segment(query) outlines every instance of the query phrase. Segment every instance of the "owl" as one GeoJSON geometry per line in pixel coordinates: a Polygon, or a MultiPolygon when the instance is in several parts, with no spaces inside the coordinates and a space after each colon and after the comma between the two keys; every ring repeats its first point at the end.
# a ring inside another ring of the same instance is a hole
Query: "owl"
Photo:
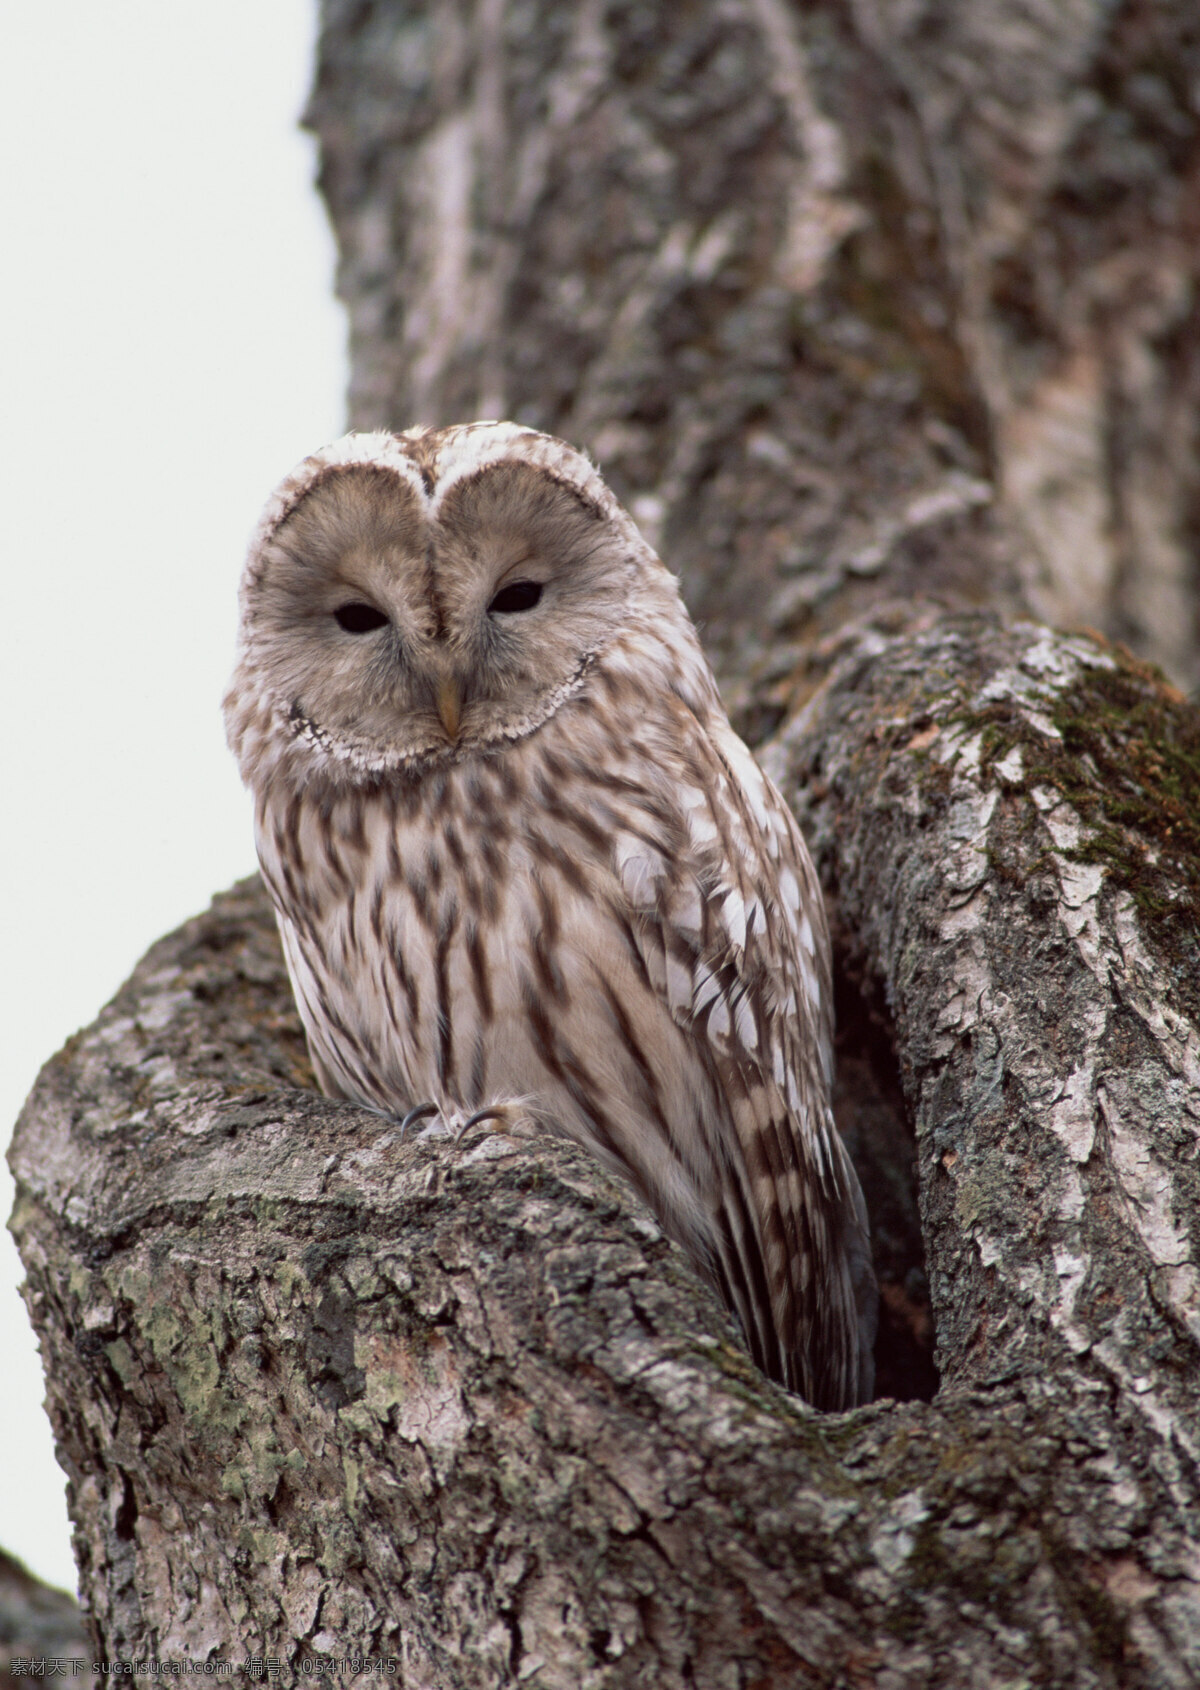
{"type": "Polygon", "coordinates": [[[829,941],[819,887],[804,842],[783,800],[732,730],[678,587],[586,457],[561,441],[513,423],[481,422],[435,430],[350,435],[306,459],[272,495],[251,545],[241,585],[238,659],[224,708],[229,742],[255,800],[256,845],[317,1076],[325,1092],[407,1120],[433,1115],[444,1129],[483,1119],[564,1133],[630,1182],[731,1310],[764,1373],[820,1408],[841,1409],[870,1399],[876,1295],[862,1194],[830,1113],[832,1017],[829,941]]]}

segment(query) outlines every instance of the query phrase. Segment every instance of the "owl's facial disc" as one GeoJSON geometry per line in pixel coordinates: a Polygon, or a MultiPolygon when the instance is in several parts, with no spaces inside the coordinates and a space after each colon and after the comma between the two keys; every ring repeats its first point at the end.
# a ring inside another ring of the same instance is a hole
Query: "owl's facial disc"
{"type": "Polygon", "coordinates": [[[536,465],[507,459],[461,477],[431,499],[394,471],[361,465],[340,469],[317,482],[264,545],[257,598],[246,623],[259,668],[279,709],[323,766],[336,763],[342,777],[437,763],[496,748],[534,731],[582,682],[591,660],[623,624],[635,569],[605,515],[570,486],[536,465]]]}

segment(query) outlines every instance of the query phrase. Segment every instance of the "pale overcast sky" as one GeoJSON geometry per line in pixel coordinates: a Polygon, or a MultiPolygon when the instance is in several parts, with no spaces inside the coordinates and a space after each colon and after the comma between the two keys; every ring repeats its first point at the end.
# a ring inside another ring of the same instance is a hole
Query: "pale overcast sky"
{"type": "MultiPolygon", "coordinates": [[[[249,809],[223,741],[219,702],[232,659],[236,586],[246,540],[271,487],[300,457],[343,431],[344,318],[333,300],[333,245],[314,189],[315,147],[295,126],[309,82],[316,0],[208,0],[204,6],[164,6],[161,0],[66,0],[52,7],[9,7],[0,34],[0,212],[3,230],[0,319],[7,327],[0,448],[5,506],[0,716],[7,728],[4,871],[7,888],[0,1042],[0,1135],[4,1138],[43,1060],[98,1011],[153,940],[205,905],[213,892],[254,868],[249,809]]],[[[0,1543],[47,1580],[75,1589],[62,1486],[43,1409],[41,1371],[17,1288],[20,1266],[7,1232],[0,1236],[0,1451],[0,1543]]],[[[13,1186],[3,1170],[0,1207],[7,1218],[13,1186]]]]}

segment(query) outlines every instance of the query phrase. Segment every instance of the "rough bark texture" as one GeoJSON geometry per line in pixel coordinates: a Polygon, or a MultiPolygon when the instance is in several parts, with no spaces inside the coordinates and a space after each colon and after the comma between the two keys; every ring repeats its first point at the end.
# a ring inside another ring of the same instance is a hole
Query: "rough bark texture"
{"type": "Polygon", "coordinates": [[[98,1648],[111,1657],[396,1656],[398,1682],[428,1690],[578,1686],[1179,1687],[1200,1681],[1200,721],[1177,691],[1120,649],[1011,615],[1087,616],[1191,674],[1200,332],[1195,295],[1197,25],[1184,4],[1034,6],[702,0],[674,7],[502,0],[425,5],[328,0],[313,109],[353,323],[353,420],[398,426],[504,411],[589,444],[687,583],[737,710],[814,844],[834,916],[839,999],[838,1114],[865,1183],[885,1306],[878,1369],[888,1399],[846,1416],[818,1416],[756,1376],[715,1304],[634,1197],[570,1147],[480,1135],[461,1145],[400,1142],[394,1124],[315,1094],[264,895],[249,882],[155,948],[114,1003],[43,1072],[13,1143],[21,1245],[98,1648]]]}
{"type": "Polygon", "coordinates": [[[798,642],[885,594],[939,593],[997,608],[1023,599],[1048,620],[1089,623],[1131,641],[1190,685],[1200,679],[1197,635],[1200,365],[1200,19],[1188,0],[932,3],[928,0],[720,0],[678,5],[542,0],[328,0],[310,121],[322,140],[322,181],[342,249],[341,291],[351,313],[351,421],[370,428],[508,414],[588,446],[683,580],[727,676],[791,672],[798,642]]]}

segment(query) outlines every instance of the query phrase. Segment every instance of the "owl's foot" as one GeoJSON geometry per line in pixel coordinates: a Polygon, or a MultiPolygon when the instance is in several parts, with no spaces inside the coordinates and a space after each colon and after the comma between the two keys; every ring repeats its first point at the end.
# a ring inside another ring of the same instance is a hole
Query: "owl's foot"
{"type": "MultiPolygon", "coordinates": [[[[410,1109],[401,1120],[399,1130],[401,1143],[405,1138],[410,1128],[426,1117],[439,1117],[438,1106],[430,1101],[410,1109]]],[[[431,1129],[426,1129],[418,1136],[425,1137],[431,1129]]]]}
{"type": "Polygon", "coordinates": [[[526,1137],[536,1130],[522,1101],[512,1100],[488,1105],[469,1114],[459,1110],[444,1111],[435,1103],[427,1102],[410,1109],[400,1124],[400,1136],[402,1141],[411,1127],[422,1121],[428,1122],[416,1136],[420,1139],[447,1138],[459,1143],[475,1128],[482,1127],[509,1135],[526,1137]]]}

